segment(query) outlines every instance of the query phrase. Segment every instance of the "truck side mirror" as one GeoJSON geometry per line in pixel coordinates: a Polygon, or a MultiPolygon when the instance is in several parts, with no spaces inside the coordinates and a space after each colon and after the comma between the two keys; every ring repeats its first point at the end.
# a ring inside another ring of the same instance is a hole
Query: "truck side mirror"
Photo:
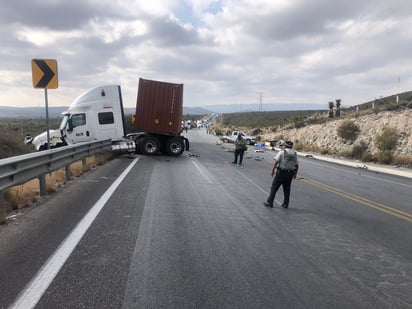
{"type": "Polygon", "coordinates": [[[70,117],[68,120],[68,127],[67,131],[70,132],[74,131],[73,130],[73,125],[72,120],[70,117]]]}

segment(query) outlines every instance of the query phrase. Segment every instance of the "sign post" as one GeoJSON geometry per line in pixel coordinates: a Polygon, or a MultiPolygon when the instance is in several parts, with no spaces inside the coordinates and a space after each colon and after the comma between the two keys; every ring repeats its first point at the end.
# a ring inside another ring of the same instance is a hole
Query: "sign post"
{"type": "Polygon", "coordinates": [[[49,127],[48,106],[48,102],[47,89],[58,89],[57,61],[53,59],[32,59],[31,63],[32,67],[32,72],[33,88],[43,88],[45,93],[46,122],[47,142],[47,149],[50,149],[50,136],[49,127]]]}

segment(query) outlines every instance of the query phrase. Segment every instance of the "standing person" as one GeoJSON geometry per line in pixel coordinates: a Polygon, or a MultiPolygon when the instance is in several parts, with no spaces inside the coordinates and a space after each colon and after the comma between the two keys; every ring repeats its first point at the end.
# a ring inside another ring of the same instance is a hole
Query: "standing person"
{"type": "Polygon", "coordinates": [[[281,206],[284,208],[288,208],[291,188],[292,179],[295,179],[298,171],[298,164],[297,153],[290,148],[294,147],[292,142],[286,142],[282,140],[278,144],[281,149],[276,155],[274,163],[272,168],[271,175],[273,177],[276,168],[276,174],[272,182],[270,195],[264,203],[263,202],[264,206],[272,208],[276,193],[282,184],[284,196],[284,200],[281,206]]]}
{"type": "Polygon", "coordinates": [[[239,133],[237,138],[235,141],[235,153],[234,162],[233,160],[232,164],[237,164],[238,162],[238,156],[239,158],[239,166],[243,165],[242,164],[244,152],[246,150],[247,146],[246,147],[246,142],[243,138],[241,134],[239,133]]]}

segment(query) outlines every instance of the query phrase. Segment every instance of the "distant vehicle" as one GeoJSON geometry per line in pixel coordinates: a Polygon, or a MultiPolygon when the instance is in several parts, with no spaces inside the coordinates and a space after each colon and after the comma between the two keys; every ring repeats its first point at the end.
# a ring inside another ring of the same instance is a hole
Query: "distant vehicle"
{"type": "Polygon", "coordinates": [[[237,138],[239,134],[243,137],[248,145],[254,145],[256,142],[256,137],[247,135],[245,133],[241,131],[233,131],[230,136],[226,135],[225,135],[220,138],[223,142],[228,143],[234,143],[237,138]]]}

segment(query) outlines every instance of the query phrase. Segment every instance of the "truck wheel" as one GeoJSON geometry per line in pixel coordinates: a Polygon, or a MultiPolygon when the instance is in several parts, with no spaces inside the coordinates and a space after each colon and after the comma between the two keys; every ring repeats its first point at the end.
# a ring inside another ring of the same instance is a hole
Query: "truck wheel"
{"type": "Polygon", "coordinates": [[[250,145],[252,144],[250,139],[247,139],[246,142],[249,146],[250,145]]]}
{"type": "Polygon", "coordinates": [[[140,144],[140,150],[143,155],[153,155],[158,153],[160,148],[160,144],[159,139],[153,136],[148,136],[147,138],[146,136],[140,144]]]}
{"type": "Polygon", "coordinates": [[[189,151],[190,144],[188,139],[186,138],[184,138],[185,150],[188,151],[189,151]]]}
{"type": "Polygon", "coordinates": [[[166,152],[169,156],[173,156],[175,157],[179,156],[183,153],[184,149],[184,143],[183,139],[177,138],[178,137],[168,138],[166,145],[166,152]]]}

